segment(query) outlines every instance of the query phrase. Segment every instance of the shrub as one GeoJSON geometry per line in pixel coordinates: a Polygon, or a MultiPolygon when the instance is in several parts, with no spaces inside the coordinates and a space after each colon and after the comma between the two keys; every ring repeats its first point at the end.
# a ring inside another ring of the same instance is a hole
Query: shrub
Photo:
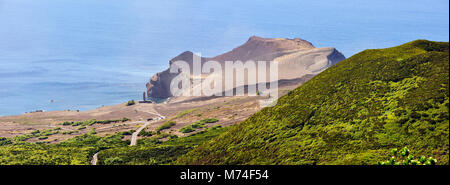
{"type": "Polygon", "coordinates": [[[132,135],[133,132],[134,134],[135,130],[129,130],[131,131],[125,131],[120,133],[123,135],[132,135]]]}
{"type": "Polygon", "coordinates": [[[71,125],[72,125],[73,122],[70,122],[66,121],[60,124],[64,126],[71,125]]]}
{"type": "Polygon", "coordinates": [[[190,127],[195,128],[202,128],[206,125],[203,123],[194,123],[190,125],[192,126],[190,127]]]}
{"type": "Polygon", "coordinates": [[[41,136],[37,139],[42,140],[47,139],[49,137],[47,136],[41,136]]]}
{"type": "Polygon", "coordinates": [[[133,100],[129,100],[126,104],[126,106],[130,106],[135,104],[135,101],[133,100]]]}
{"type": "Polygon", "coordinates": [[[206,119],[205,119],[195,122],[180,129],[179,131],[183,133],[189,133],[194,131],[199,128],[202,128],[206,126],[205,124],[208,123],[214,123],[219,121],[218,119],[214,118],[208,118],[206,119]]]}
{"type": "MultiPolygon", "coordinates": [[[[92,119],[85,121],[79,121],[71,122],[65,121],[67,122],[60,123],[60,125],[67,126],[67,125],[78,126],[82,125],[83,126],[90,126],[96,124],[105,124],[121,122],[125,122],[131,120],[128,118],[124,117],[124,118],[116,120],[98,120],[92,119]]],[[[59,128],[55,128],[54,130],[58,130],[62,128],[57,127],[59,128]]]]}
{"type": "Polygon", "coordinates": [[[0,137],[0,146],[12,144],[12,143],[11,139],[3,137],[0,137]]]}
{"type": "Polygon", "coordinates": [[[78,121],[76,122],[72,122],[72,126],[78,126],[83,124],[83,122],[78,121]]]}
{"type": "Polygon", "coordinates": [[[209,128],[206,129],[208,130],[215,130],[223,127],[220,125],[216,125],[214,126],[213,126],[209,128]]]}
{"type": "Polygon", "coordinates": [[[68,135],[69,135],[73,133],[77,133],[79,131],[65,131],[61,134],[68,135]]]}
{"type": "Polygon", "coordinates": [[[143,139],[139,139],[137,143],[137,145],[154,145],[163,143],[162,141],[156,138],[145,138],[143,139]]]}
{"type": "Polygon", "coordinates": [[[207,123],[214,123],[220,121],[218,119],[214,118],[209,118],[205,119],[195,122],[196,123],[202,124],[207,123]]]}
{"type": "Polygon", "coordinates": [[[170,136],[170,134],[164,133],[160,133],[162,134],[158,134],[156,137],[156,139],[161,139],[166,138],[170,136]]]}
{"type": "Polygon", "coordinates": [[[107,165],[117,165],[122,163],[124,161],[119,157],[113,157],[105,159],[104,164],[107,165]]]}
{"type": "Polygon", "coordinates": [[[193,129],[191,125],[187,125],[189,126],[186,126],[180,129],[179,131],[183,133],[189,133],[195,131],[194,127],[193,129]]]}
{"type": "Polygon", "coordinates": [[[425,156],[421,156],[421,157],[417,159],[418,158],[415,159],[413,155],[410,154],[410,150],[406,147],[404,147],[400,152],[396,149],[393,149],[391,158],[389,160],[382,162],[378,162],[379,165],[435,165],[438,161],[432,157],[426,158],[425,156]]]}
{"type": "Polygon", "coordinates": [[[199,108],[195,108],[193,109],[189,109],[184,111],[180,113],[176,116],[175,115],[175,119],[178,118],[184,117],[183,116],[188,114],[192,112],[197,110],[199,108]]]}
{"type": "Polygon", "coordinates": [[[139,132],[138,136],[149,136],[147,137],[154,135],[154,132],[150,131],[147,131],[143,130],[139,132]]]}
{"type": "Polygon", "coordinates": [[[92,128],[91,131],[90,130],[88,134],[93,135],[95,135],[97,133],[95,128],[92,128]]]}
{"type": "Polygon", "coordinates": [[[159,131],[171,128],[172,126],[176,125],[176,122],[172,121],[169,121],[165,123],[157,128],[156,127],[156,131],[159,131]]]}

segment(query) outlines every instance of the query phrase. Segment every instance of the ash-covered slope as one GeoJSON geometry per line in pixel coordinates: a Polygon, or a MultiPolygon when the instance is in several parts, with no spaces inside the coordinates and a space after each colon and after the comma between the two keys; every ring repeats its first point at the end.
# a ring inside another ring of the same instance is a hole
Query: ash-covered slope
{"type": "MultiPolygon", "coordinates": [[[[278,38],[272,39],[253,36],[248,39],[247,42],[231,51],[212,58],[201,58],[201,62],[210,61],[216,61],[222,64],[226,61],[242,61],[244,62],[249,60],[258,61],[272,61],[279,62],[279,79],[285,79],[287,80],[300,78],[308,74],[316,74],[346,58],[334,48],[316,48],[309,42],[298,38],[292,39],[286,39],[278,38]]],[[[154,75],[146,85],[149,97],[158,98],[164,98],[171,97],[170,88],[170,81],[178,74],[170,74],[168,69],[154,75]]],[[[181,60],[188,62],[192,70],[193,53],[188,51],[187,51],[169,61],[170,65],[173,61],[181,60]]],[[[248,86],[253,84],[244,84],[248,86]]]]}

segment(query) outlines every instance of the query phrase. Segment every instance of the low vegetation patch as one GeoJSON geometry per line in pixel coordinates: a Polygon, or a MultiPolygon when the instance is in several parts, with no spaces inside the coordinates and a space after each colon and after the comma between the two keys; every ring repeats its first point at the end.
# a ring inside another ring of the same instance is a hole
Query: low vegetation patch
{"type": "MultiPolygon", "coordinates": [[[[92,158],[93,154],[101,150],[118,147],[126,147],[129,143],[129,141],[122,141],[123,135],[120,133],[114,135],[102,137],[89,134],[81,135],[57,144],[48,144],[40,142],[38,143],[32,143],[20,141],[18,142],[12,142],[7,138],[4,139],[0,138],[0,159],[0,165],[88,165],[92,158]],[[3,146],[2,142],[6,142],[3,146]]],[[[48,136],[39,136],[39,139],[46,140],[48,136]]]]}
{"type": "Polygon", "coordinates": [[[147,131],[143,130],[139,132],[138,136],[142,136],[149,137],[154,135],[155,133],[151,131],[147,131]]]}
{"type": "Polygon", "coordinates": [[[130,100],[124,105],[128,106],[135,105],[135,101],[134,100],[130,100]]]}
{"type": "Polygon", "coordinates": [[[21,141],[25,141],[32,138],[37,138],[42,139],[39,137],[44,137],[45,135],[48,139],[48,136],[54,135],[59,133],[60,127],[53,129],[42,130],[44,131],[36,130],[32,130],[30,134],[25,134],[17,136],[15,136],[10,140],[17,142],[21,141]]]}
{"type": "Polygon", "coordinates": [[[157,165],[170,164],[181,156],[187,153],[200,144],[206,142],[215,137],[225,132],[228,128],[222,128],[216,127],[213,129],[209,129],[206,131],[202,131],[186,137],[177,137],[174,135],[166,134],[170,139],[164,142],[155,138],[147,138],[138,140],[137,145],[132,147],[122,147],[109,149],[100,151],[98,157],[98,164],[103,165],[157,165]]]}
{"type": "MultiPolygon", "coordinates": [[[[40,142],[32,143],[21,141],[15,141],[11,138],[0,138],[0,165],[88,165],[92,159],[92,156],[99,151],[99,160],[98,164],[117,165],[130,164],[169,164],[176,160],[180,156],[185,154],[201,143],[205,142],[224,132],[227,128],[220,128],[216,127],[215,129],[210,129],[185,137],[180,138],[175,135],[166,133],[162,133],[158,135],[154,135],[148,138],[138,140],[137,146],[129,147],[130,140],[123,141],[124,135],[130,134],[135,131],[121,132],[113,135],[100,137],[95,135],[93,128],[89,133],[74,137],[56,144],[50,144],[47,142],[40,142]],[[168,140],[164,142],[159,139],[168,137],[168,140]]],[[[60,129],[55,129],[51,130],[33,131],[29,134],[42,140],[48,139],[48,133],[52,133],[60,129]]],[[[143,132],[145,136],[150,133],[143,132]]]]}
{"type": "Polygon", "coordinates": [[[219,121],[218,119],[214,118],[206,118],[208,119],[204,119],[191,124],[181,128],[179,131],[183,133],[188,133],[193,132],[197,129],[202,128],[206,126],[206,123],[214,123],[219,121]]]}
{"type": "Polygon", "coordinates": [[[197,108],[193,108],[195,109],[190,109],[183,111],[173,118],[174,119],[180,118],[184,116],[197,110],[199,109],[197,108]]]}
{"type": "Polygon", "coordinates": [[[404,147],[402,150],[398,151],[397,149],[393,149],[391,158],[389,160],[381,162],[378,162],[379,165],[435,165],[438,161],[432,157],[428,157],[422,156],[418,158],[417,158],[412,155],[407,147],[404,147]]]}
{"type": "Polygon", "coordinates": [[[157,133],[158,132],[163,130],[168,129],[177,124],[176,123],[175,121],[169,121],[156,128],[157,133]]]}
{"type": "Polygon", "coordinates": [[[114,120],[97,120],[93,119],[85,121],[68,121],[61,123],[60,124],[60,125],[67,126],[69,125],[74,126],[91,126],[95,124],[104,124],[117,123],[130,121],[130,119],[125,117],[125,118],[114,120]]]}

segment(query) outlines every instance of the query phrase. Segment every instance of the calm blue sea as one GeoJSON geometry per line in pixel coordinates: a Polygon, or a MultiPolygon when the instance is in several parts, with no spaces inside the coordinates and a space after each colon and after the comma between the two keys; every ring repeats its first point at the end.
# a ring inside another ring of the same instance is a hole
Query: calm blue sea
{"type": "Polygon", "coordinates": [[[186,50],[198,52],[205,56],[213,56],[229,50],[245,42],[250,36],[302,38],[311,42],[317,47],[335,47],[348,57],[367,48],[381,48],[393,46],[417,39],[425,39],[443,41],[449,41],[449,0],[443,0],[374,0],[370,2],[355,0],[334,0],[330,1],[302,0],[265,1],[261,0],[167,0],[163,1],[144,0],[0,0],[0,115],[11,115],[39,109],[48,110],[60,110],[73,109],[88,110],[104,105],[110,105],[141,98],[147,80],[155,73],[168,67],[168,60],[186,50]]]}

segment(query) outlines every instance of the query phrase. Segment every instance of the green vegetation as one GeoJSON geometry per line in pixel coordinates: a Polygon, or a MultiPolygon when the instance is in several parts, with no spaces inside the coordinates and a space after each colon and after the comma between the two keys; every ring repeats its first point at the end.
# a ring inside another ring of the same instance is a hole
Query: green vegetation
{"type": "Polygon", "coordinates": [[[195,109],[190,109],[183,111],[173,118],[171,119],[175,119],[180,118],[194,111],[198,110],[198,108],[193,108],[195,109]]]}
{"type": "Polygon", "coordinates": [[[137,141],[137,145],[148,145],[159,144],[163,143],[160,139],[159,137],[158,139],[156,135],[155,137],[147,138],[140,139],[137,141]]]}
{"type": "Polygon", "coordinates": [[[177,160],[176,164],[333,164],[376,164],[380,161],[390,160],[388,156],[392,149],[406,146],[414,151],[417,156],[431,156],[437,159],[437,164],[449,164],[449,44],[445,42],[434,42],[418,40],[397,47],[364,51],[345,60],[326,70],[296,89],[279,99],[276,106],[263,109],[238,125],[233,126],[225,133],[197,147],[177,160]]]}
{"type": "Polygon", "coordinates": [[[119,147],[100,151],[98,157],[98,164],[110,164],[131,165],[129,164],[138,165],[147,165],[166,164],[170,164],[178,158],[191,150],[196,146],[213,138],[225,132],[228,128],[216,128],[204,131],[185,137],[181,137],[179,138],[173,135],[168,136],[170,139],[166,143],[154,138],[143,139],[139,140],[137,145],[132,147],[119,147]]]}
{"type": "Polygon", "coordinates": [[[196,122],[201,124],[208,123],[214,123],[220,121],[218,119],[214,118],[206,118],[208,119],[203,119],[203,120],[196,122]]]}
{"type": "Polygon", "coordinates": [[[121,158],[117,157],[111,157],[113,158],[109,158],[105,159],[104,164],[107,165],[117,165],[123,163],[123,160],[121,158]]]}
{"type": "Polygon", "coordinates": [[[169,139],[175,139],[179,137],[176,135],[171,135],[170,134],[169,139]]]}
{"type": "Polygon", "coordinates": [[[432,157],[426,158],[425,156],[421,156],[419,159],[415,159],[413,155],[411,155],[409,150],[406,146],[400,151],[400,155],[397,149],[393,149],[392,152],[392,157],[387,161],[382,162],[378,162],[379,165],[435,165],[438,161],[432,157]]]}
{"type": "MultiPolygon", "coordinates": [[[[34,130],[29,133],[31,134],[25,134],[17,136],[14,136],[12,139],[12,141],[18,142],[21,141],[25,141],[32,138],[37,138],[41,140],[49,138],[47,137],[53,135],[60,133],[59,132],[60,128],[58,127],[59,128],[43,130],[43,131],[38,130],[34,130]],[[45,137],[47,138],[44,138],[45,137]]],[[[1,142],[1,139],[0,141],[1,142]]],[[[1,144],[0,145],[1,147],[1,144]]]]}
{"type": "Polygon", "coordinates": [[[157,133],[158,132],[162,130],[168,129],[177,124],[175,123],[177,122],[171,121],[169,121],[163,124],[157,128],[156,129],[157,133]]]}
{"type": "Polygon", "coordinates": [[[191,125],[187,125],[189,126],[182,127],[179,131],[183,133],[189,133],[195,131],[195,130],[191,125]]]}
{"type": "Polygon", "coordinates": [[[74,133],[77,133],[79,131],[65,131],[61,133],[65,135],[70,135],[74,133]]]}
{"type": "Polygon", "coordinates": [[[157,139],[163,139],[171,136],[171,134],[165,133],[157,133],[157,136],[156,134],[154,138],[157,139]]]}
{"type": "Polygon", "coordinates": [[[128,130],[130,131],[121,132],[122,135],[131,135],[136,131],[134,130],[128,130]]]}
{"type": "MultiPolygon", "coordinates": [[[[166,133],[161,133],[155,136],[153,132],[144,131],[140,133],[149,137],[138,141],[138,146],[129,147],[130,140],[123,141],[124,135],[130,135],[134,130],[123,132],[108,136],[101,137],[97,136],[94,128],[88,133],[61,142],[56,144],[50,144],[46,141],[42,142],[31,143],[22,141],[16,141],[11,138],[0,138],[0,165],[88,165],[92,159],[93,155],[100,151],[99,156],[99,164],[106,164],[110,165],[121,164],[169,164],[177,158],[191,150],[196,146],[224,132],[227,128],[216,128],[201,132],[188,137],[178,138],[178,136],[166,133]],[[162,138],[169,139],[163,143],[162,138]]],[[[22,137],[27,138],[36,137],[41,140],[48,139],[48,136],[61,129],[56,127],[55,129],[39,131],[34,129],[30,134],[22,137]]],[[[73,133],[66,130],[66,134],[73,133]]]]}
{"type": "Polygon", "coordinates": [[[180,118],[199,109],[195,108],[193,109],[189,109],[181,112],[177,115],[174,117],[170,118],[167,122],[160,126],[161,127],[156,128],[156,130],[158,133],[163,130],[168,129],[175,125],[176,123],[176,122],[172,120],[180,118]]]}
{"type": "Polygon", "coordinates": [[[74,126],[91,126],[95,124],[107,124],[114,123],[125,122],[131,120],[128,118],[121,118],[123,119],[113,120],[97,120],[93,119],[85,121],[74,121],[76,122],[70,121],[72,122],[67,121],[62,123],[60,123],[60,125],[67,126],[69,125],[74,126]]]}
{"type": "Polygon", "coordinates": [[[91,131],[88,132],[88,134],[95,135],[97,133],[95,128],[92,128],[91,131]]]}
{"type": "Polygon", "coordinates": [[[76,129],[79,130],[87,129],[86,128],[86,126],[80,126],[76,129]]]}
{"type": "Polygon", "coordinates": [[[197,108],[193,108],[195,109],[189,109],[181,112],[174,117],[170,118],[167,122],[160,126],[161,127],[156,128],[156,130],[158,133],[163,130],[168,129],[177,124],[176,123],[176,122],[172,120],[180,118],[184,116],[197,110],[199,109],[197,108]]]}
{"type": "Polygon", "coordinates": [[[139,132],[138,136],[147,136],[145,137],[153,136],[155,133],[151,131],[147,131],[143,130],[139,132]]]}
{"type": "MultiPolygon", "coordinates": [[[[125,141],[122,141],[123,135],[117,134],[111,136],[101,137],[89,134],[85,134],[62,142],[57,144],[31,143],[27,142],[16,142],[14,143],[10,142],[0,147],[0,165],[75,165],[85,165],[89,164],[93,154],[100,150],[108,149],[110,148],[127,146],[129,143],[125,141]]],[[[0,142],[9,140],[0,138],[0,142]]],[[[39,136],[43,138],[48,136],[39,136]]]]}
{"type": "Polygon", "coordinates": [[[135,104],[135,101],[133,100],[129,100],[126,104],[126,106],[130,106],[135,104]]]}
{"type": "Polygon", "coordinates": [[[220,125],[215,125],[215,126],[207,128],[206,131],[211,130],[219,129],[223,127],[220,125]]]}
{"type": "Polygon", "coordinates": [[[0,137],[0,146],[12,144],[13,143],[11,139],[10,138],[0,137]]]}
{"type": "Polygon", "coordinates": [[[183,133],[189,133],[194,131],[199,128],[202,128],[206,126],[206,123],[214,123],[219,121],[218,119],[214,118],[208,118],[196,122],[186,126],[180,129],[179,131],[183,133]]]}

